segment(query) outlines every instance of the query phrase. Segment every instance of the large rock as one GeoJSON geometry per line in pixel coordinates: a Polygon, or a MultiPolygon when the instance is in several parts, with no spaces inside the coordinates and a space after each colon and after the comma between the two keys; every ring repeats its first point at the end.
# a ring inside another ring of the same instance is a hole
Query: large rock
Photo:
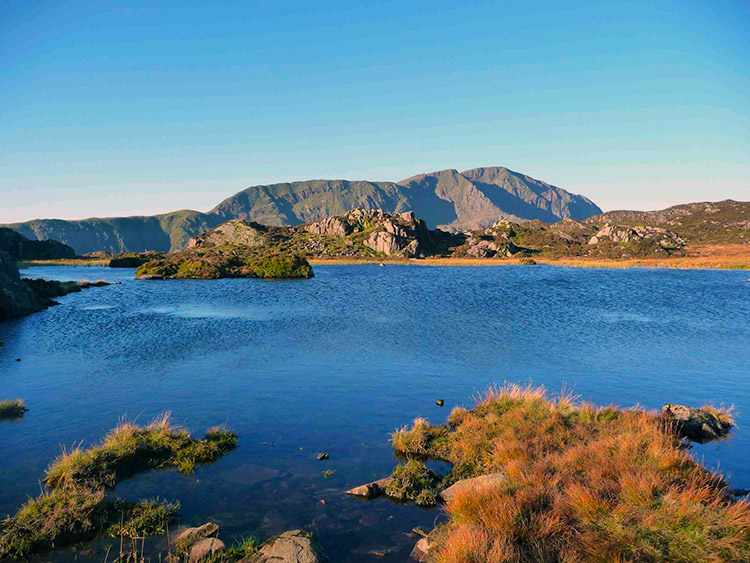
{"type": "Polygon", "coordinates": [[[346,494],[368,500],[385,495],[387,486],[393,481],[393,477],[387,477],[382,479],[356,487],[346,491],[346,494]]]}
{"type": "Polygon", "coordinates": [[[674,424],[676,429],[680,436],[689,440],[701,443],[709,442],[727,434],[732,427],[730,423],[723,422],[710,412],[692,407],[682,405],[666,404],[661,412],[664,419],[674,424]]]}
{"type": "Polygon", "coordinates": [[[197,527],[192,527],[186,528],[179,532],[174,540],[174,544],[179,546],[186,547],[191,545],[200,540],[213,536],[218,532],[219,528],[217,524],[210,522],[197,527]]]}
{"type": "Polygon", "coordinates": [[[459,492],[472,489],[476,490],[487,486],[491,486],[500,483],[506,479],[504,473],[493,473],[472,478],[461,480],[441,492],[440,496],[443,501],[447,503],[451,502],[459,492]]]}
{"type": "Polygon", "coordinates": [[[588,242],[589,245],[593,245],[605,240],[609,240],[615,243],[630,243],[648,239],[653,241],[664,248],[679,248],[685,245],[685,240],[675,233],[666,229],[660,227],[619,225],[607,224],[598,231],[588,242]]]}
{"type": "Polygon", "coordinates": [[[265,242],[265,234],[268,229],[264,226],[257,223],[249,222],[239,219],[235,219],[222,224],[210,231],[191,238],[188,242],[187,248],[219,246],[228,245],[228,244],[252,247],[264,246],[265,242]]]}
{"type": "Polygon", "coordinates": [[[312,539],[310,534],[301,530],[292,530],[282,534],[261,548],[260,555],[256,560],[259,563],[319,563],[322,559],[313,544],[312,539]]]}
{"type": "Polygon", "coordinates": [[[206,538],[198,541],[190,548],[189,555],[189,563],[196,563],[215,553],[225,550],[225,544],[217,538],[206,538]]]}
{"type": "Polygon", "coordinates": [[[0,252],[0,321],[13,317],[25,315],[39,310],[43,307],[29,286],[22,281],[15,263],[8,253],[0,252]]]}
{"type": "Polygon", "coordinates": [[[410,555],[410,558],[415,561],[422,563],[430,563],[435,559],[430,554],[432,547],[429,537],[423,537],[415,545],[410,555]]]}

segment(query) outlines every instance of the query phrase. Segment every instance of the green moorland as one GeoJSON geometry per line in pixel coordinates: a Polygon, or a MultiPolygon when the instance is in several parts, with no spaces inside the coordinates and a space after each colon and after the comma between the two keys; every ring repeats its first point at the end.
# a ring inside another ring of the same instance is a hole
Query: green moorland
{"type": "Polygon", "coordinates": [[[208,279],[231,278],[263,278],[267,279],[310,278],[314,276],[312,268],[306,259],[298,255],[272,252],[267,250],[237,245],[228,245],[224,247],[186,250],[172,253],[145,263],[136,270],[136,277],[144,279],[208,279]]]}
{"type": "MultiPolygon", "coordinates": [[[[543,389],[511,385],[486,392],[472,409],[454,408],[446,425],[433,426],[422,418],[392,434],[393,450],[411,459],[399,469],[399,488],[416,500],[422,486],[434,487],[435,479],[419,460],[427,458],[449,461],[453,466],[442,487],[464,478],[500,472],[502,479],[458,491],[445,505],[451,520],[434,531],[434,558],[441,563],[501,561],[542,562],[578,561],[651,562],[750,561],[750,504],[731,499],[721,476],[706,470],[687,452],[676,431],[654,412],[575,402],[569,395],[551,399],[543,389]]],[[[727,411],[716,411],[726,419],[727,411]]]]}
{"type": "Polygon", "coordinates": [[[43,482],[48,489],[39,496],[26,502],[14,516],[9,517],[0,524],[0,559],[17,559],[104,535],[128,538],[165,533],[166,525],[177,513],[180,504],[147,500],[131,503],[105,496],[105,490],[113,488],[117,483],[138,473],[152,469],[175,468],[184,474],[191,474],[196,465],[215,461],[236,446],[237,435],[221,427],[210,428],[203,439],[198,440],[171,422],[169,414],[165,414],[144,427],[124,422],[108,433],[100,444],[85,450],[79,446],[60,455],[48,468],[43,482]]]}

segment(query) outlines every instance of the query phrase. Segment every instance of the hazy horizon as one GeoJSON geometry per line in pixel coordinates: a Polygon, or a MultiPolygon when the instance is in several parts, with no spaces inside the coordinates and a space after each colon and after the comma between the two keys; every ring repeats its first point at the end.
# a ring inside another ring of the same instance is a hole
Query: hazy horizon
{"type": "Polygon", "coordinates": [[[750,198],[750,4],[723,0],[707,5],[701,2],[567,3],[474,2],[459,6],[446,2],[382,3],[364,6],[335,2],[311,7],[305,3],[245,3],[154,5],[147,3],[3,3],[0,10],[0,224],[38,218],[74,218],[151,215],[185,208],[206,211],[244,187],[316,178],[391,181],[435,170],[503,166],[589,198],[603,209],[657,210],[685,202],[750,198]]]}

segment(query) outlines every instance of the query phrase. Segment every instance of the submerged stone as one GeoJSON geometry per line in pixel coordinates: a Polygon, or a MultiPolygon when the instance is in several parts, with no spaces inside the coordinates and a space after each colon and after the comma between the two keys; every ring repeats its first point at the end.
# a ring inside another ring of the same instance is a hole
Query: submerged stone
{"type": "Polygon", "coordinates": [[[731,423],[721,421],[714,414],[702,409],[681,405],[666,404],[661,412],[664,419],[675,424],[676,429],[680,436],[692,441],[703,443],[717,439],[727,434],[732,427],[731,423]]]}
{"type": "Polygon", "coordinates": [[[387,477],[382,479],[356,487],[346,491],[346,494],[368,500],[382,496],[386,494],[386,489],[393,480],[393,477],[387,477]]]}

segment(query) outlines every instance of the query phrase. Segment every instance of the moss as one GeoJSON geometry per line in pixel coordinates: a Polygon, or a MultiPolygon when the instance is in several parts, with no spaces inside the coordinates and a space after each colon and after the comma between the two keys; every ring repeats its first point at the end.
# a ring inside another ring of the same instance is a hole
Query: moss
{"type": "Polygon", "coordinates": [[[0,401],[0,419],[10,419],[22,417],[28,410],[23,400],[19,399],[15,400],[6,400],[0,401]]]}

